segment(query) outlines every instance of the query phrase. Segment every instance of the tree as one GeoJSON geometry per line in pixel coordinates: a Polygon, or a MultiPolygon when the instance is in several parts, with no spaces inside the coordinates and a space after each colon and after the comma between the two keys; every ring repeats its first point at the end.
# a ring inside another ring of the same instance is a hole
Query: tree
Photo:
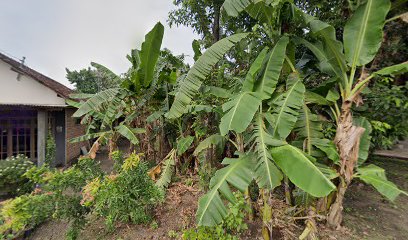
{"type": "Polygon", "coordinates": [[[95,71],[89,67],[86,69],[82,69],[78,71],[72,71],[67,68],[66,69],[67,74],[66,77],[69,81],[69,82],[75,86],[76,91],[80,92],[85,93],[93,94],[98,92],[99,90],[97,83],[95,71]]]}
{"type": "Polygon", "coordinates": [[[183,62],[183,56],[179,57],[175,56],[167,49],[161,50],[161,46],[164,32],[164,27],[161,23],[157,23],[153,29],[145,36],[145,40],[142,44],[140,50],[135,49],[126,57],[132,65],[128,71],[121,76],[117,75],[107,68],[100,64],[92,63],[93,66],[108,79],[114,79],[116,83],[121,83],[121,85],[98,92],[94,94],[75,94],[70,97],[82,100],[79,102],[69,101],[70,104],[78,109],[73,116],[82,118],[82,123],[88,125],[87,131],[86,135],[70,140],[75,142],[93,139],[97,139],[90,151],[91,157],[93,157],[101,144],[108,144],[110,154],[116,149],[116,142],[121,136],[127,139],[134,145],[140,144],[137,135],[145,132],[145,128],[137,128],[135,122],[139,117],[150,113],[151,110],[160,112],[159,116],[163,115],[162,108],[168,108],[170,85],[176,84],[177,79],[185,70],[185,66],[183,62]]]}
{"type": "Polygon", "coordinates": [[[112,75],[108,74],[104,70],[100,65],[95,63],[91,63],[92,67],[93,68],[89,67],[85,69],[77,70],[72,71],[66,68],[67,75],[66,76],[70,83],[74,85],[77,92],[90,94],[94,94],[101,91],[118,86],[121,83],[119,78],[112,77],[112,75]]]}
{"type": "Polygon", "coordinates": [[[391,3],[387,0],[368,0],[365,4],[359,5],[344,27],[342,42],[337,40],[334,28],[330,25],[306,14],[299,12],[299,16],[303,17],[306,24],[318,39],[313,44],[303,39],[299,41],[311,50],[319,62],[319,70],[337,79],[337,87],[331,89],[332,93],[338,91],[336,99],[332,99],[332,114],[337,124],[336,135],[334,141],[340,156],[339,165],[336,169],[339,175],[336,198],[335,202],[331,205],[327,220],[329,225],[336,227],[341,225],[344,195],[353,178],[357,177],[367,183],[371,184],[381,193],[385,195],[388,199],[393,200],[401,193],[406,194],[400,190],[393,184],[388,182],[382,169],[372,166],[368,172],[360,164],[367,159],[369,145],[367,140],[371,126],[367,120],[353,119],[353,105],[362,105],[362,100],[360,94],[370,81],[379,75],[394,75],[408,71],[408,66],[407,62],[384,68],[378,71],[371,72],[364,66],[373,61],[381,45],[383,38],[383,29],[391,3]]]}
{"type": "Polygon", "coordinates": [[[220,38],[230,35],[238,31],[249,31],[256,24],[256,20],[252,18],[244,12],[237,18],[232,19],[227,17],[222,19],[222,12],[221,7],[225,0],[175,0],[173,4],[179,8],[170,12],[168,20],[170,27],[173,25],[182,25],[192,27],[195,32],[202,36],[203,46],[206,48],[210,46],[214,43],[220,40],[220,38]]]}

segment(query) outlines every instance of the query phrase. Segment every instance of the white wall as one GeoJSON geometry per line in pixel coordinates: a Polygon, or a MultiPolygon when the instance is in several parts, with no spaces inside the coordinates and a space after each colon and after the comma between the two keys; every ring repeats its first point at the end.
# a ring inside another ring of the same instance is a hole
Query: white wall
{"type": "Polygon", "coordinates": [[[20,80],[17,80],[18,73],[11,70],[11,66],[4,62],[0,60],[0,104],[9,104],[32,105],[55,106],[65,106],[65,100],[57,96],[57,93],[35,80],[25,75],[21,75],[20,80]]]}

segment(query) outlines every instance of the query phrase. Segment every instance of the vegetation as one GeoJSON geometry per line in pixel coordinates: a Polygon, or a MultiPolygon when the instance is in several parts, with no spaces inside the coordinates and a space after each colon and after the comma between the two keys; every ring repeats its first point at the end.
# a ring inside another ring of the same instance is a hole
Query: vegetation
{"type": "MultiPolygon", "coordinates": [[[[97,69],[69,75],[87,75],[76,84],[80,93],[71,96],[78,101],[67,101],[70,105],[77,108],[75,114],[87,128],[86,134],[71,141],[93,141],[88,155],[80,158],[78,164],[63,171],[53,170],[46,166],[23,169],[19,174],[41,187],[34,192],[6,202],[2,208],[2,235],[11,238],[51,217],[65,219],[71,222],[68,238],[76,238],[92,215],[103,218],[109,230],[113,231],[118,223],[150,224],[151,228],[159,227],[152,217],[174,181],[182,177],[187,188],[194,188],[196,178],[203,192],[199,200],[196,215],[196,227],[167,231],[169,238],[198,239],[238,239],[248,228],[247,222],[258,224],[264,239],[272,239],[276,221],[274,199],[285,200],[285,213],[293,219],[304,220],[304,231],[298,235],[300,239],[317,239],[319,224],[326,224],[336,230],[342,224],[345,194],[354,180],[371,185],[389,201],[393,201],[400,195],[408,195],[387,179],[385,171],[368,158],[374,147],[390,148],[397,140],[407,136],[407,85],[401,80],[408,70],[408,62],[383,47],[388,41],[384,36],[384,30],[391,36],[393,31],[387,26],[407,15],[402,15],[387,0],[348,1],[348,5],[342,1],[225,0],[221,1],[175,1],[176,9],[169,14],[169,23],[191,26],[203,39],[193,41],[195,63],[191,68],[183,62],[183,56],[175,56],[168,50],[161,47],[165,27],[160,22],[148,33],[139,49],[134,49],[127,57],[132,67],[125,73],[119,76],[100,64],[92,64],[97,69]],[[114,164],[112,173],[103,173],[94,159],[99,149],[106,144],[114,164]],[[93,81],[95,70],[116,84],[105,88],[79,89],[80,84],[93,81]],[[126,139],[130,144],[128,156],[118,151],[118,139],[126,139]],[[37,207],[46,199],[50,210],[36,214],[37,207]],[[390,56],[388,61],[380,60],[385,56],[390,56]]],[[[396,45],[402,45],[399,38],[396,45]]]]}
{"type": "Polygon", "coordinates": [[[114,223],[121,222],[125,223],[129,222],[137,224],[147,223],[152,220],[151,212],[155,205],[161,200],[162,196],[160,190],[155,186],[153,181],[148,177],[147,172],[148,169],[146,163],[140,161],[140,155],[133,153],[125,159],[123,163],[115,167],[120,170],[116,173],[108,175],[103,178],[96,178],[89,182],[83,189],[82,193],[83,197],[82,201],[82,205],[91,207],[93,212],[106,219],[106,225],[110,230],[114,230],[114,223]]]}
{"type": "Polygon", "coordinates": [[[49,165],[53,165],[55,164],[56,156],[56,145],[55,140],[51,131],[49,131],[48,134],[46,144],[46,150],[45,163],[49,165]]]}
{"type": "Polygon", "coordinates": [[[32,168],[33,164],[25,155],[20,155],[8,158],[4,160],[0,161],[0,184],[1,194],[10,195],[20,195],[32,191],[34,184],[27,178],[23,175],[28,169],[32,168]]]}
{"type": "Polygon", "coordinates": [[[228,212],[224,220],[218,225],[214,227],[199,226],[195,229],[189,229],[184,232],[182,237],[186,240],[216,239],[229,240],[235,239],[239,239],[239,235],[244,231],[248,229],[245,219],[246,215],[250,212],[250,208],[247,204],[243,195],[238,192],[234,194],[237,200],[234,204],[229,204],[228,208],[228,212]]]}
{"type": "Polygon", "coordinates": [[[66,68],[66,77],[69,81],[69,82],[75,86],[77,92],[81,93],[90,94],[94,94],[105,90],[111,88],[116,87],[120,85],[120,78],[117,78],[115,75],[109,74],[103,66],[96,63],[91,63],[92,69],[90,66],[86,69],[82,69],[78,71],[72,71],[66,68]]]}

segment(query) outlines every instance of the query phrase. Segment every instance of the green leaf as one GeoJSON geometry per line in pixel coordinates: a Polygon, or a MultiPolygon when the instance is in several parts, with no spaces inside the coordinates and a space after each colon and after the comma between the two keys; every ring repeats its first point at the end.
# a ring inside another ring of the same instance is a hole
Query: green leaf
{"type": "Polygon", "coordinates": [[[346,59],[343,53],[343,46],[341,42],[336,39],[336,32],[334,27],[307,14],[302,12],[298,7],[294,7],[295,13],[301,16],[306,24],[310,27],[311,32],[315,35],[320,36],[324,42],[318,42],[315,44],[308,44],[306,40],[304,40],[301,42],[312,51],[316,56],[320,62],[319,68],[324,72],[333,75],[332,72],[334,72],[338,78],[342,80],[344,84],[348,81],[346,59]]]}
{"type": "Polygon", "coordinates": [[[303,140],[304,142],[303,146],[309,155],[313,155],[312,152],[312,139],[315,138],[323,138],[324,136],[322,132],[323,128],[322,129],[322,124],[320,120],[318,115],[314,114],[312,114],[309,108],[304,104],[303,103],[303,107],[300,109],[299,114],[298,120],[295,125],[294,131],[298,134],[299,138],[303,140]]]}
{"type": "Polygon", "coordinates": [[[107,78],[111,81],[119,82],[121,81],[121,77],[116,74],[111,70],[103,65],[95,62],[91,62],[91,66],[92,66],[97,69],[98,72],[103,74],[103,76],[107,78]]]}
{"type": "Polygon", "coordinates": [[[161,118],[164,114],[164,112],[162,111],[156,111],[154,112],[147,117],[146,120],[147,123],[151,123],[161,118]]]}
{"type": "Polygon", "coordinates": [[[258,114],[256,123],[255,125],[254,134],[256,146],[257,159],[257,163],[255,169],[255,177],[258,184],[260,188],[271,190],[280,185],[283,178],[283,176],[279,169],[274,165],[268,146],[274,145],[277,140],[273,139],[271,135],[267,133],[265,127],[263,119],[262,114],[258,114]]]}
{"type": "Polygon", "coordinates": [[[69,97],[69,98],[74,99],[88,99],[94,96],[96,94],[80,93],[72,93],[74,94],[70,94],[69,97]]]}
{"type": "Polygon", "coordinates": [[[330,105],[329,101],[325,98],[322,96],[316,93],[310,91],[306,91],[305,94],[305,100],[306,104],[310,104],[325,105],[330,105]]]}
{"type": "Polygon", "coordinates": [[[170,110],[167,115],[168,118],[172,119],[180,117],[186,110],[186,106],[189,105],[192,99],[197,93],[202,84],[202,81],[209,75],[212,70],[212,68],[218,61],[222,59],[225,54],[237,43],[248,36],[248,33],[240,33],[225,38],[219,41],[213,45],[201,56],[190,70],[182,83],[175,96],[175,99],[172,105],[170,110]]]}
{"type": "Polygon", "coordinates": [[[145,131],[145,129],[134,129],[122,124],[121,124],[114,128],[122,135],[122,136],[129,140],[132,144],[136,145],[140,142],[139,141],[135,134],[140,133],[144,133],[145,131]]]}
{"type": "Polygon", "coordinates": [[[194,152],[193,155],[196,156],[204,150],[209,148],[213,146],[215,146],[221,149],[223,149],[226,141],[225,137],[218,134],[213,134],[215,135],[212,135],[207,138],[199,143],[194,152]]]}
{"type": "Polygon", "coordinates": [[[95,133],[87,134],[77,137],[73,138],[69,140],[70,143],[74,143],[81,142],[97,138],[101,136],[106,134],[107,133],[111,131],[103,131],[105,132],[101,132],[95,133]]]}
{"type": "Polygon", "coordinates": [[[273,134],[275,138],[285,139],[289,135],[296,123],[298,114],[299,114],[298,110],[303,106],[303,101],[304,97],[305,87],[302,81],[297,74],[291,74],[287,81],[287,90],[283,93],[277,97],[277,98],[273,103],[274,106],[272,115],[272,119],[268,119],[271,123],[274,129],[273,134]]]}
{"type": "Polygon", "coordinates": [[[329,159],[333,161],[334,163],[338,163],[340,159],[340,158],[335,145],[333,141],[326,139],[312,138],[311,141],[312,145],[316,147],[325,153],[329,159]]]}
{"type": "Polygon", "coordinates": [[[111,127],[111,126],[116,119],[121,116],[122,109],[126,107],[126,103],[124,103],[123,99],[125,99],[130,94],[126,91],[122,90],[118,92],[118,93],[115,97],[111,99],[111,101],[107,103],[106,107],[104,107],[103,112],[104,116],[102,120],[101,129],[104,129],[106,125],[107,126],[111,127]]]}
{"type": "Polygon", "coordinates": [[[205,112],[209,113],[213,111],[213,106],[209,105],[188,105],[187,107],[187,111],[185,112],[189,113],[193,113],[194,114],[200,112],[205,112]]]}
{"type": "Polygon", "coordinates": [[[175,160],[174,157],[170,156],[167,160],[166,159],[162,168],[162,172],[160,177],[157,181],[155,185],[160,188],[163,189],[167,188],[169,185],[171,181],[171,179],[174,173],[175,160]]]}
{"type": "Polygon", "coordinates": [[[338,177],[339,175],[339,174],[334,168],[327,166],[323,164],[317,163],[314,164],[318,167],[318,168],[328,179],[332,180],[338,177]]]}
{"type": "Polygon", "coordinates": [[[362,66],[372,61],[381,45],[383,37],[383,32],[382,30],[385,23],[385,19],[391,5],[389,0],[367,0],[366,3],[359,6],[347,23],[344,29],[343,38],[346,58],[350,66],[362,66]]]}
{"type": "Polygon", "coordinates": [[[258,55],[257,57],[251,65],[250,69],[249,69],[243,84],[242,91],[253,91],[254,86],[256,77],[258,73],[261,69],[263,65],[264,60],[268,53],[269,48],[267,47],[265,47],[258,55]]]}
{"type": "Polygon", "coordinates": [[[255,91],[261,94],[263,99],[269,99],[275,90],[276,86],[277,85],[282,68],[284,60],[285,60],[286,48],[289,42],[289,37],[283,36],[276,44],[269,54],[265,68],[260,78],[255,81],[255,91]]]}
{"type": "Polygon", "coordinates": [[[159,21],[150,32],[145,36],[145,40],[142,44],[140,54],[140,65],[134,82],[137,86],[137,83],[141,84],[145,87],[148,87],[153,80],[155,68],[160,54],[160,50],[163,38],[164,32],[164,27],[159,21]]]}
{"type": "Polygon", "coordinates": [[[331,192],[336,189],[335,185],[307,158],[301,150],[297,148],[290,145],[286,145],[280,147],[272,148],[271,152],[272,156],[276,163],[280,168],[296,186],[315,197],[322,197],[326,196],[331,192]]]}
{"type": "Polygon", "coordinates": [[[192,45],[192,46],[194,53],[194,61],[197,61],[202,54],[201,49],[201,48],[200,44],[198,40],[193,40],[192,45]]]}
{"type": "Polygon", "coordinates": [[[393,75],[402,74],[408,72],[408,62],[403,62],[405,63],[398,64],[384,68],[378,71],[373,73],[375,75],[393,75]]]}
{"type": "Polygon", "coordinates": [[[68,105],[75,108],[80,108],[81,104],[81,103],[70,99],[66,99],[65,101],[67,105],[68,105]]]}
{"type": "Polygon", "coordinates": [[[237,133],[241,133],[246,130],[253,118],[261,103],[261,99],[254,93],[250,92],[244,92],[234,97],[231,101],[225,103],[222,107],[225,114],[221,119],[220,128],[221,135],[225,136],[229,130],[233,130],[237,132],[237,133]]]}
{"type": "Polygon", "coordinates": [[[190,147],[194,140],[194,137],[192,136],[189,136],[185,137],[181,137],[177,142],[177,153],[179,156],[186,152],[190,147]]]}
{"type": "Polygon", "coordinates": [[[80,117],[92,111],[99,111],[102,104],[108,103],[122,90],[119,88],[111,88],[113,89],[108,89],[103,91],[96,94],[81,105],[79,109],[73,114],[73,117],[80,117]]]}
{"type": "Polygon", "coordinates": [[[371,143],[371,137],[372,127],[370,123],[366,118],[362,117],[356,117],[358,118],[354,118],[353,123],[357,126],[361,127],[365,129],[365,131],[361,137],[360,140],[359,151],[358,164],[363,164],[367,159],[369,155],[369,151],[371,143]]]}
{"type": "Polygon", "coordinates": [[[331,91],[330,89],[326,97],[327,100],[334,103],[335,102],[340,99],[340,95],[339,94],[335,89],[331,89],[331,91]]]}
{"type": "Polygon", "coordinates": [[[225,1],[222,6],[222,7],[226,12],[229,16],[236,17],[240,14],[239,13],[243,11],[247,7],[251,4],[251,0],[225,0],[225,1]]]}
{"type": "Polygon", "coordinates": [[[223,164],[227,166],[217,171],[210,182],[210,191],[200,198],[196,218],[197,224],[200,226],[214,226],[220,223],[227,214],[227,210],[222,199],[221,200],[220,192],[229,202],[235,202],[236,200],[231,190],[229,185],[231,185],[243,193],[246,190],[253,178],[252,177],[253,173],[252,168],[253,163],[250,156],[246,155],[236,159],[224,159],[223,164]]]}
{"type": "Polygon", "coordinates": [[[204,86],[203,88],[203,92],[206,93],[208,93],[220,98],[230,98],[232,94],[231,93],[231,92],[226,89],[218,87],[212,86],[204,86]]]}
{"type": "Polygon", "coordinates": [[[380,193],[384,196],[391,201],[393,201],[401,194],[408,196],[408,194],[405,192],[401,190],[393,183],[387,180],[385,174],[385,170],[377,166],[370,164],[369,166],[363,167],[358,168],[358,172],[357,177],[366,183],[371,185],[380,193]]]}
{"type": "MultiPolygon", "coordinates": [[[[308,48],[316,57],[319,62],[318,67],[322,72],[328,74],[332,76],[336,76],[340,79],[344,79],[344,74],[338,64],[331,64],[334,63],[332,55],[328,55],[326,50],[322,42],[311,43],[304,39],[300,38],[295,38],[295,42],[298,44],[302,44],[308,48]]],[[[339,53],[338,53],[339,57],[343,54],[339,53]]],[[[345,62],[344,65],[345,67],[345,62]]]]}

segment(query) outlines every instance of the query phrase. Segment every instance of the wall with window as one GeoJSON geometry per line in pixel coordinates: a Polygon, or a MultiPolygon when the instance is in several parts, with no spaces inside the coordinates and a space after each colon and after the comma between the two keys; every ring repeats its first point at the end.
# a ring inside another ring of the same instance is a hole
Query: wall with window
{"type": "Polygon", "coordinates": [[[15,156],[19,154],[23,154],[30,158],[34,161],[37,157],[37,111],[28,109],[8,109],[0,108],[0,159],[4,159],[11,156],[15,156]]]}

